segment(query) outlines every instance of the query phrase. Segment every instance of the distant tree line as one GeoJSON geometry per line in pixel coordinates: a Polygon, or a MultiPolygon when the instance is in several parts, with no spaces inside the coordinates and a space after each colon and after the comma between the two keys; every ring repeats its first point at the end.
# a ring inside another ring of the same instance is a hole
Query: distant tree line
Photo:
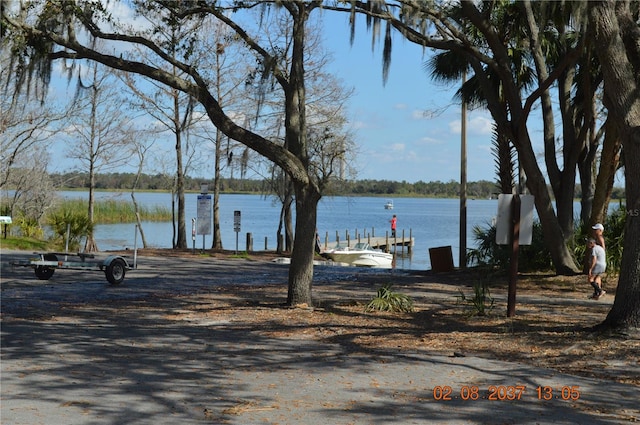
{"type": "MultiPolygon", "coordinates": [[[[419,181],[411,183],[405,181],[373,180],[368,180],[341,181],[341,185],[332,185],[332,191],[326,196],[340,196],[355,195],[423,197],[454,198],[459,196],[460,184],[453,180],[447,182],[437,181],[427,182],[419,181]]],[[[252,179],[222,178],[221,183],[222,193],[245,193],[266,194],[270,193],[270,187],[264,180],[252,179]]],[[[105,173],[96,175],[95,189],[130,191],[136,175],[132,173],[105,173]]],[[[89,177],[87,173],[74,172],[61,174],[52,174],[51,178],[55,186],[61,190],[85,189],[89,187],[89,177]]],[[[172,186],[172,177],[164,174],[142,174],[137,185],[137,191],[170,191],[172,186]]],[[[472,198],[483,199],[496,198],[500,191],[497,183],[485,180],[467,183],[467,197],[472,198]]],[[[203,182],[213,188],[213,180],[185,176],[185,190],[193,192],[199,192],[203,182]]],[[[625,194],[623,188],[613,188],[611,199],[625,199],[625,194]]],[[[577,185],[575,191],[575,199],[579,198],[582,189],[577,185]]]]}

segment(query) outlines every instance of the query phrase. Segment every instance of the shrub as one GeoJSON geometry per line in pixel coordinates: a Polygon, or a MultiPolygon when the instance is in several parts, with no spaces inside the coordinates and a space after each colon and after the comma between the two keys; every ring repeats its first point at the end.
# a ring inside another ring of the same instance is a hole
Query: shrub
{"type": "MultiPolygon", "coordinates": [[[[477,248],[469,250],[468,259],[469,265],[486,266],[505,271],[508,269],[510,260],[510,246],[496,244],[496,229],[494,225],[487,224],[486,228],[477,225],[473,229],[474,237],[477,243],[477,248]]],[[[605,239],[608,271],[615,272],[619,270],[622,256],[626,208],[621,202],[619,207],[611,212],[607,217],[604,224],[605,228],[604,235],[605,239]]],[[[545,245],[542,227],[539,221],[533,221],[532,245],[520,245],[519,266],[519,271],[536,271],[553,269],[553,265],[550,254],[545,245]]],[[[573,253],[576,264],[582,267],[585,262],[586,240],[592,235],[590,226],[576,220],[573,243],[573,253]]]]}
{"type": "Polygon", "coordinates": [[[381,311],[406,312],[413,312],[413,301],[409,296],[395,292],[391,290],[392,284],[384,284],[377,292],[377,296],[372,299],[367,305],[364,312],[369,312],[374,310],[381,311]]]}
{"type": "Polygon", "coordinates": [[[26,238],[31,238],[38,239],[43,237],[44,232],[40,224],[35,218],[31,218],[24,216],[19,216],[17,220],[21,235],[26,238]]]}
{"type": "MultiPolygon", "coordinates": [[[[468,259],[470,265],[485,266],[495,267],[501,270],[507,270],[510,264],[511,250],[511,245],[498,245],[496,242],[496,235],[497,231],[495,225],[488,224],[486,229],[479,226],[474,226],[473,231],[478,248],[469,250],[468,259]]],[[[520,271],[524,271],[547,270],[552,268],[552,263],[551,256],[544,243],[544,239],[541,225],[538,220],[533,222],[532,239],[531,245],[520,245],[518,263],[520,271]]]]}
{"type": "Polygon", "coordinates": [[[91,233],[93,229],[93,225],[89,220],[86,213],[74,212],[63,210],[50,215],[48,219],[53,231],[53,238],[55,243],[60,246],[65,246],[68,231],[68,247],[70,251],[79,249],[81,238],[91,233]]]}
{"type": "Polygon", "coordinates": [[[490,296],[490,292],[487,284],[483,281],[482,283],[478,282],[474,283],[474,292],[473,297],[468,298],[461,289],[459,291],[461,295],[457,296],[459,303],[463,303],[466,307],[467,313],[470,316],[487,316],[493,308],[494,303],[494,299],[490,296]]]}

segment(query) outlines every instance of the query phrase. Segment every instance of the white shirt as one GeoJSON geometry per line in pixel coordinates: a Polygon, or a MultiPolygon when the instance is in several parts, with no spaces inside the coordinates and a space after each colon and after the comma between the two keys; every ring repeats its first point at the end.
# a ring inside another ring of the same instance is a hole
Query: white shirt
{"type": "Polygon", "coordinates": [[[595,256],[596,261],[595,265],[592,266],[591,270],[591,274],[596,275],[603,273],[606,269],[606,256],[604,248],[599,245],[595,245],[592,249],[592,262],[595,256]]]}

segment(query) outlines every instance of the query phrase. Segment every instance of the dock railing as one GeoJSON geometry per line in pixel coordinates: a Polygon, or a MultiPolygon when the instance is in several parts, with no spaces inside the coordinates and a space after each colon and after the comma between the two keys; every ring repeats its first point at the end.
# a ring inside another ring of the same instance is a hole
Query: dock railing
{"type": "Polygon", "coordinates": [[[324,250],[330,249],[338,245],[351,247],[360,242],[367,242],[373,248],[382,250],[388,252],[404,254],[406,248],[407,254],[411,254],[415,242],[412,236],[412,230],[409,229],[407,237],[403,228],[399,234],[397,230],[395,236],[391,236],[387,230],[384,237],[375,237],[375,229],[371,227],[370,231],[363,229],[360,231],[356,228],[352,235],[349,230],[344,230],[344,238],[341,238],[341,231],[335,231],[335,240],[329,240],[329,232],[325,232],[324,243],[324,250]]]}

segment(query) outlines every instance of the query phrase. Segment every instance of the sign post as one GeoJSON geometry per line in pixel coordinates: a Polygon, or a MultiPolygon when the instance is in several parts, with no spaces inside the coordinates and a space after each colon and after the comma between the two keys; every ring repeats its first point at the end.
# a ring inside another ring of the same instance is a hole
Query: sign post
{"type": "Polygon", "coordinates": [[[498,220],[496,224],[496,243],[500,245],[511,245],[511,250],[507,308],[507,317],[515,317],[516,293],[516,289],[518,273],[518,258],[520,245],[531,245],[532,239],[533,225],[534,198],[532,195],[518,194],[513,195],[509,194],[500,194],[498,200],[498,220]]]}
{"type": "Polygon", "coordinates": [[[212,196],[207,194],[207,184],[201,184],[201,195],[198,195],[197,200],[197,234],[202,235],[203,251],[205,250],[205,235],[212,233],[212,196]]]}
{"type": "Polygon", "coordinates": [[[192,218],[191,220],[192,228],[192,240],[193,252],[195,252],[196,231],[196,218],[192,218]]]}
{"type": "Polygon", "coordinates": [[[239,210],[235,210],[234,213],[234,230],[236,234],[236,247],[235,252],[237,256],[238,250],[238,237],[241,227],[241,211],[239,210]]]}

